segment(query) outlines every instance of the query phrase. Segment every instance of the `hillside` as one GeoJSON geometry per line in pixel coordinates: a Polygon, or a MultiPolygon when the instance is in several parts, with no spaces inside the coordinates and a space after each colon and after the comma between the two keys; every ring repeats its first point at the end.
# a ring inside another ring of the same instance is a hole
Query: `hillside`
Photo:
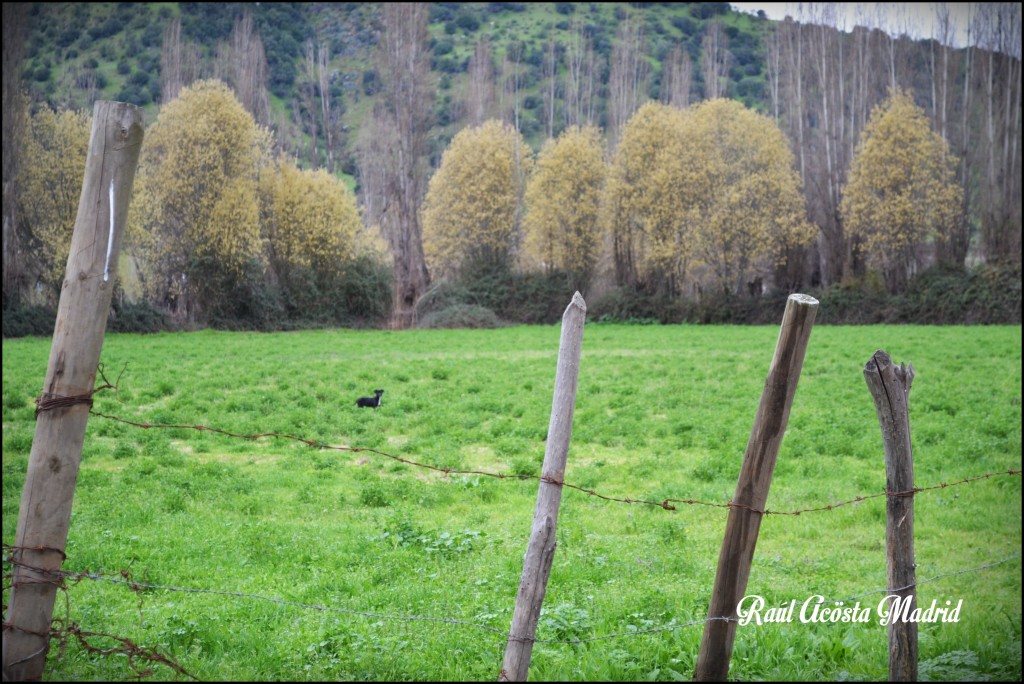
{"type": "MultiPolygon", "coordinates": [[[[225,76],[223,47],[230,40],[236,19],[249,9],[266,57],[271,125],[278,131],[279,142],[307,164],[327,165],[327,152],[320,143],[315,162],[310,149],[316,127],[323,138],[323,114],[307,104],[321,95],[306,51],[326,48],[332,113],[338,169],[350,174],[355,172],[353,144],[362,120],[371,109],[379,84],[371,54],[380,30],[378,3],[37,3],[31,6],[21,79],[34,101],[62,108],[89,108],[96,98],[125,101],[145,107],[149,123],[155,119],[162,92],[161,52],[168,23],[180,17],[182,43],[197,46],[198,76],[225,76]]],[[[520,54],[520,128],[530,144],[538,149],[551,129],[557,134],[565,126],[566,92],[560,81],[550,90],[552,45],[559,72],[569,47],[582,35],[592,48],[594,69],[593,120],[601,127],[607,123],[607,82],[617,30],[629,16],[641,31],[641,45],[648,65],[643,94],[657,100],[662,93],[663,61],[675,46],[680,46],[692,61],[692,97],[699,100],[705,86],[700,68],[701,44],[711,19],[722,23],[731,56],[728,93],[752,107],[764,108],[764,62],[760,36],[765,20],[730,11],[728,3],[432,3],[430,27],[433,72],[437,81],[435,151],[438,155],[467,120],[465,103],[471,58],[478,41],[489,43],[496,93],[491,110],[511,107],[505,81],[508,55],[520,54]],[[553,89],[555,108],[549,110],[545,94],[553,89]]]]}
{"type": "MultiPolygon", "coordinates": [[[[904,281],[939,264],[959,274],[972,265],[1008,265],[1019,274],[1021,247],[1021,116],[1020,6],[1012,3],[979,3],[969,25],[979,43],[963,49],[921,36],[922,28],[906,26],[907,35],[894,36],[875,28],[842,29],[836,3],[804,3],[798,20],[777,21],[732,11],[727,3],[429,3],[427,87],[433,103],[416,109],[430,125],[420,182],[433,173],[457,132],[493,117],[512,123],[535,151],[573,124],[600,127],[607,152],[616,149],[620,132],[640,105],[651,98],[684,110],[702,101],[727,97],[769,117],[789,142],[809,222],[818,230],[813,242],[792,249],[736,291],[789,292],[811,288],[902,289],[904,281]],[[907,92],[920,115],[916,128],[941,138],[937,146],[950,162],[946,172],[963,191],[957,216],[941,238],[919,218],[920,239],[899,257],[900,279],[880,286],[878,264],[889,256],[869,253],[863,238],[846,220],[841,204],[870,120],[895,91],[907,92]]],[[[89,111],[97,99],[127,101],[144,107],[148,124],[187,84],[214,77],[226,83],[257,123],[270,129],[278,147],[307,169],[326,169],[359,192],[361,172],[386,157],[373,147],[366,124],[393,78],[376,60],[384,26],[383,3],[5,3],[5,23],[5,193],[18,184],[6,182],[22,164],[15,142],[22,140],[10,85],[18,80],[38,111],[46,107],[89,111]]],[[[5,224],[25,233],[14,240],[5,232],[5,293],[30,291],[35,280],[16,269],[18,241],[29,246],[39,237],[13,210],[25,200],[5,200],[5,224]]],[[[419,45],[419,38],[405,38],[405,45],[419,45]]],[[[367,193],[356,193],[366,210],[367,193]]]]}

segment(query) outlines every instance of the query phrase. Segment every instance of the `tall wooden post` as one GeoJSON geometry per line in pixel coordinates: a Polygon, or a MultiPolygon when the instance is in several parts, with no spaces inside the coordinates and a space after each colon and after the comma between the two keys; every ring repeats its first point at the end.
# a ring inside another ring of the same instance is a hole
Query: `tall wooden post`
{"type": "Polygon", "coordinates": [[[143,137],[143,110],[126,103],[96,101],[83,185],[58,311],[43,393],[37,402],[37,425],[21,501],[15,545],[11,555],[13,573],[8,619],[3,628],[3,677],[5,681],[37,680],[42,678],[58,579],[53,573],[61,568],[70,523],[71,509],[91,400],[116,275],[119,251],[143,137]]]}
{"type": "Polygon", "coordinates": [[[894,616],[888,623],[890,681],[916,681],[918,654],[917,622],[901,619],[911,614],[916,607],[916,578],[913,531],[914,484],[908,397],[915,374],[912,365],[895,365],[886,351],[878,350],[864,367],[864,376],[875,404],[883,439],[886,476],[887,503],[886,540],[887,582],[891,595],[900,597],[889,605],[894,616]]]}
{"type": "Polygon", "coordinates": [[[530,540],[524,559],[524,566],[499,681],[526,681],[532,652],[533,642],[556,546],[555,532],[571,435],[586,306],[582,297],[577,291],[563,314],[560,346],[546,448],[530,540]]]}
{"type": "MultiPolygon", "coordinates": [[[[788,299],[776,347],[745,454],[736,490],[729,513],[708,614],[709,618],[736,618],[738,605],[746,589],[759,530],[779,449],[783,438],[818,304],[817,300],[807,295],[793,294],[788,299]]],[[[706,621],[694,675],[695,681],[726,681],[737,624],[732,620],[706,621]]]]}

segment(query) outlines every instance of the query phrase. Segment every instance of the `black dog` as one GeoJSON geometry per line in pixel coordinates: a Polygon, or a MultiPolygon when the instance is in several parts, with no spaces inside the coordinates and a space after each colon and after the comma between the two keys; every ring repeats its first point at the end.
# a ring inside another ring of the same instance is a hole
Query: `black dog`
{"type": "Polygon", "coordinates": [[[372,407],[375,411],[381,403],[381,396],[385,390],[382,389],[374,389],[375,397],[362,397],[356,400],[355,404],[359,407],[372,407]]]}

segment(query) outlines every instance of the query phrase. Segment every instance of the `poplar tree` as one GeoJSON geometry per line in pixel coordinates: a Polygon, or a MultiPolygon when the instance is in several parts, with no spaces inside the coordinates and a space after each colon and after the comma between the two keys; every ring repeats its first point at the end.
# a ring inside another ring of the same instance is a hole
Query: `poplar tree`
{"type": "Polygon", "coordinates": [[[286,293],[289,305],[301,316],[312,316],[327,309],[336,309],[342,303],[328,301],[342,281],[346,268],[355,255],[355,241],[361,222],[354,195],[341,180],[324,170],[300,170],[290,158],[281,158],[276,172],[264,174],[261,180],[262,225],[270,265],[286,293]]]}
{"type": "Polygon", "coordinates": [[[805,216],[799,180],[786,139],[773,121],[732,100],[715,99],[683,111],[653,102],[645,104],[628,122],[609,174],[603,214],[612,249],[619,284],[669,296],[679,294],[686,285],[711,284],[724,293],[740,292],[749,280],[768,275],[790,248],[812,242],[816,232],[805,216]]]}
{"type": "Polygon", "coordinates": [[[47,298],[56,303],[64,275],[79,204],[91,131],[91,116],[84,112],[65,111],[55,112],[43,104],[29,119],[29,131],[24,150],[25,158],[33,161],[20,169],[17,205],[27,269],[31,270],[36,280],[45,286],[47,298]]]}
{"type": "Polygon", "coordinates": [[[431,179],[422,209],[424,248],[431,273],[458,278],[468,267],[506,271],[513,263],[520,240],[520,209],[526,178],[533,164],[532,152],[512,126],[492,119],[477,127],[463,129],[455,136],[442,157],[440,166],[431,179]]]}
{"type": "Polygon", "coordinates": [[[135,252],[143,260],[143,284],[148,297],[155,303],[169,307],[174,313],[194,322],[199,311],[192,305],[219,310],[241,301],[237,299],[263,279],[263,248],[259,222],[257,183],[259,169],[268,163],[271,144],[270,132],[257,126],[251,114],[247,112],[229,88],[220,81],[206,79],[183,89],[178,98],[165,105],[148,132],[136,175],[133,203],[129,221],[129,236],[135,252]]]}
{"type": "Polygon", "coordinates": [[[923,247],[930,241],[941,242],[952,239],[962,218],[962,189],[956,180],[956,161],[942,137],[933,131],[925,112],[916,106],[908,93],[896,88],[886,100],[874,108],[864,131],[850,170],[849,181],[844,188],[840,206],[843,219],[851,235],[861,238],[869,265],[881,271],[891,292],[898,292],[905,287],[908,279],[924,262],[923,247]]]}
{"type": "Polygon", "coordinates": [[[581,128],[574,126],[567,129],[556,139],[548,140],[539,154],[535,171],[528,181],[525,196],[526,212],[524,220],[524,260],[528,266],[548,271],[559,271],[565,273],[573,289],[584,291],[596,268],[601,249],[599,218],[600,199],[607,172],[603,156],[604,141],[597,128],[592,126],[581,128]]]}

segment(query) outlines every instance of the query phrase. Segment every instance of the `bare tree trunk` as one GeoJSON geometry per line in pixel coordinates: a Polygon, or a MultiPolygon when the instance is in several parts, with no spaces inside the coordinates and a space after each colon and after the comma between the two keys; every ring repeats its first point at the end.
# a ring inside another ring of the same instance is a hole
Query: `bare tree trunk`
{"type": "Polygon", "coordinates": [[[661,84],[661,101],[681,109],[688,107],[692,80],[692,65],[688,54],[677,44],[669,54],[664,64],[664,71],[661,84]]]}
{"type": "MultiPolygon", "coordinates": [[[[936,22],[931,54],[933,90],[933,117],[935,129],[949,145],[951,149],[956,149],[949,124],[949,102],[950,78],[949,59],[956,27],[953,22],[952,13],[947,3],[937,3],[936,8],[936,22]],[[939,53],[937,60],[935,54],[936,49],[939,53]]],[[[937,242],[937,262],[963,266],[969,245],[969,218],[966,212],[948,239],[937,242]]],[[[968,206],[970,190],[964,184],[964,212],[968,206]]],[[[966,159],[960,159],[961,168],[966,168],[966,159]]],[[[965,108],[969,99],[965,92],[965,108]]],[[[969,53],[971,49],[968,45],[964,52],[969,53]]]]}
{"type": "Polygon", "coordinates": [[[22,156],[21,150],[28,130],[25,102],[19,92],[20,74],[23,61],[27,3],[3,3],[2,90],[3,159],[2,164],[2,236],[3,302],[5,306],[11,301],[18,298],[24,285],[21,281],[21,264],[17,225],[16,204],[19,168],[22,156]]]}
{"type": "Polygon", "coordinates": [[[553,38],[547,43],[545,61],[545,97],[544,102],[547,133],[548,138],[554,138],[556,111],[556,87],[558,72],[557,43],[553,38]]]}
{"type": "Polygon", "coordinates": [[[164,29],[161,51],[161,103],[165,104],[176,98],[184,84],[183,73],[183,47],[181,37],[181,25],[180,16],[174,16],[164,29]]]}
{"type": "Polygon", "coordinates": [[[782,69],[781,58],[782,54],[781,31],[779,25],[775,25],[770,28],[766,41],[766,79],[769,89],[770,102],[774,120],[778,125],[780,118],[780,84],[782,69]]]}
{"type": "Polygon", "coordinates": [[[334,143],[332,133],[330,82],[328,65],[329,59],[329,48],[322,42],[317,45],[317,73],[325,138],[326,140],[327,168],[330,173],[334,174],[334,143]]]}
{"type": "Polygon", "coordinates": [[[308,40],[305,45],[306,58],[305,63],[305,80],[300,90],[303,100],[303,108],[309,118],[309,129],[310,137],[309,160],[310,168],[315,169],[319,167],[318,130],[317,113],[319,108],[316,102],[317,64],[314,44],[308,40]]]}
{"type": "Polygon", "coordinates": [[[418,209],[426,188],[429,146],[428,136],[434,107],[427,31],[428,5],[424,3],[386,3],[383,8],[383,29],[376,56],[382,87],[383,102],[374,112],[374,125],[368,126],[362,147],[361,169],[370,224],[378,223],[392,253],[394,280],[392,326],[399,329],[411,327],[415,322],[415,306],[430,282],[422,245],[422,234],[418,209]]]}
{"type": "Polygon", "coordinates": [[[588,66],[588,54],[591,50],[590,41],[585,35],[582,20],[574,19],[572,25],[566,55],[565,99],[566,103],[566,126],[579,126],[589,122],[584,118],[586,91],[585,85],[588,77],[586,70],[588,66]]]}
{"type": "Polygon", "coordinates": [[[720,22],[713,19],[707,26],[707,31],[702,42],[702,72],[704,76],[705,94],[705,99],[713,99],[727,96],[728,71],[730,54],[728,50],[728,39],[720,22]]]}
{"type": "Polygon", "coordinates": [[[490,45],[486,38],[477,41],[474,51],[469,63],[469,77],[468,92],[466,100],[470,124],[474,126],[480,125],[491,116],[494,102],[494,70],[490,45]]]}
{"type": "Polygon", "coordinates": [[[522,58],[523,43],[516,41],[512,41],[507,45],[503,70],[504,74],[504,85],[502,92],[511,92],[512,100],[510,110],[506,108],[506,116],[510,116],[509,122],[513,125],[516,131],[520,131],[520,114],[521,110],[520,93],[521,82],[520,65],[522,58]]]}
{"type": "Polygon", "coordinates": [[[236,22],[230,38],[229,52],[230,80],[241,103],[251,113],[258,124],[266,126],[269,122],[269,98],[267,91],[268,66],[261,38],[255,31],[252,13],[247,10],[236,22]]]}
{"type": "Polygon", "coordinates": [[[639,105],[645,92],[649,69],[644,53],[643,45],[644,41],[642,30],[637,26],[637,20],[630,14],[620,27],[615,45],[613,44],[608,88],[609,92],[607,109],[608,127],[608,144],[612,150],[617,146],[623,126],[639,105]]]}

